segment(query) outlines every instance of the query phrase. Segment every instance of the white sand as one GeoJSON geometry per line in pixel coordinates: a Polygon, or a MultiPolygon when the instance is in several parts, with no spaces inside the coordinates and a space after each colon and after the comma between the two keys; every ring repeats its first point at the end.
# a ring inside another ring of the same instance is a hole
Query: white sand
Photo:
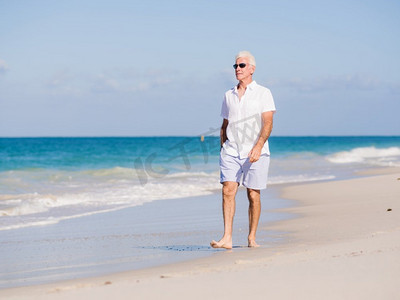
{"type": "Polygon", "coordinates": [[[271,225],[267,229],[288,231],[288,240],[280,245],[267,246],[257,249],[225,251],[208,258],[156,268],[122,273],[101,277],[28,287],[0,290],[0,299],[186,299],[241,299],[245,298],[260,299],[400,299],[400,179],[400,171],[391,169],[389,174],[343,181],[337,181],[286,187],[283,191],[283,198],[298,200],[298,206],[284,210],[299,215],[296,218],[271,225]]]}

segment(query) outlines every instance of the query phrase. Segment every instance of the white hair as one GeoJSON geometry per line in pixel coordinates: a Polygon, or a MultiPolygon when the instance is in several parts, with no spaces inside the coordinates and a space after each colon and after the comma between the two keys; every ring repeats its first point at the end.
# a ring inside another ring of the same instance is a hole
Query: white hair
{"type": "Polygon", "coordinates": [[[256,66],[256,62],[254,56],[248,51],[241,51],[236,55],[235,60],[237,60],[239,58],[244,57],[249,59],[249,64],[255,66],[256,66]]]}

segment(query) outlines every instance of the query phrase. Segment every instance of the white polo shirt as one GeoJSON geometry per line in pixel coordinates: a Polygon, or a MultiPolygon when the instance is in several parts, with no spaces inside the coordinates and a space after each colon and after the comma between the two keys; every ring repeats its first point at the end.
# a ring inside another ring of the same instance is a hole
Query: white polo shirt
{"type": "MultiPolygon", "coordinates": [[[[253,80],[247,87],[240,101],[238,95],[237,86],[226,92],[221,110],[221,116],[229,121],[227,129],[227,140],[223,146],[225,153],[237,157],[246,158],[258,139],[262,126],[262,122],[261,113],[271,111],[275,112],[276,110],[273,98],[269,89],[259,85],[253,80]]],[[[262,154],[270,155],[268,141],[266,141],[262,149],[262,154]]]]}

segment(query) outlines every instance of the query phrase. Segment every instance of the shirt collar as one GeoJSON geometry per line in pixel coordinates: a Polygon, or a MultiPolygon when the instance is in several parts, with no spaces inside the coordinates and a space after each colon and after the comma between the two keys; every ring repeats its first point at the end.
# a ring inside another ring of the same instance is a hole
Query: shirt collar
{"type": "Polygon", "coordinates": [[[257,84],[255,80],[253,80],[247,87],[251,88],[249,89],[252,90],[253,90],[257,84]]]}
{"type": "MultiPolygon", "coordinates": [[[[251,90],[253,90],[256,86],[257,84],[255,80],[254,80],[246,87],[249,88],[251,90]]],[[[237,85],[235,85],[234,90],[235,93],[237,93],[237,85]]]]}

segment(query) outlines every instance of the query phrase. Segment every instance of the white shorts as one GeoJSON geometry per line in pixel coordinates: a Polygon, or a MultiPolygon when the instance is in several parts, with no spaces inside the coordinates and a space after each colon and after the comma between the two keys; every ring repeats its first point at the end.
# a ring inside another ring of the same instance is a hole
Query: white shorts
{"type": "Polygon", "coordinates": [[[253,163],[249,163],[249,158],[245,158],[241,159],[224,153],[224,149],[221,150],[220,157],[220,182],[222,183],[227,181],[238,182],[240,185],[242,174],[243,176],[243,180],[242,184],[247,188],[255,189],[259,190],[264,189],[267,187],[268,172],[270,159],[270,156],[265,154],[261,155],[259,160],[253,163]]]}

